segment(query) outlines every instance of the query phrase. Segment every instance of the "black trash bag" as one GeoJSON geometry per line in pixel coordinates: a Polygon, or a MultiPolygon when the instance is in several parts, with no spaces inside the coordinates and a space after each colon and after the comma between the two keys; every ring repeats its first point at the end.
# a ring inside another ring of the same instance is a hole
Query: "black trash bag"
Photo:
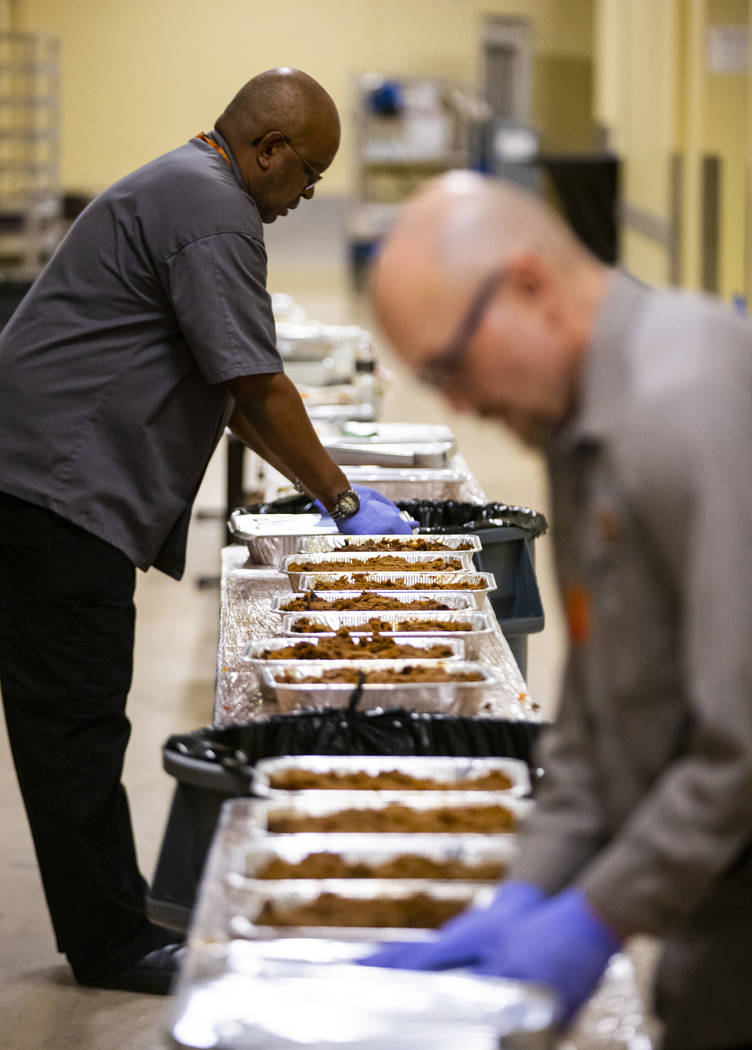
{"type": "Polygon", "coordinates": [[[278,715],[235,726],[202,728],[190,733],[171,736],[164,745],[164,750],[237,770],[250,769],[262,758],[309,754],[328,755],[424,755],[470,757],[509,757],[524,760],[531,768],[535,766],[534,749],[543,723],[478,717],[413,712],[400,708],[364,712],[339,708],[278,715]]]}
{"type": "MultiPolygon", "coordinates": [[[[419,532],[471,532],[481,529],[503,526],[514,526],[525,530],[531,539],[545,533],[548,526],[545,515],[529,508],[497,502],[482,504],[465,501],[417,499],[396,500],[399,510],[407,511],[420,525],[419,532]]],[[[249,514],[311,513],[317,510],[307,495],[295,494],[269,502],[249,505],[243,511],[249,514]]]]}
{"type": "Polygon", "coordinates": [[[526,507],[509,505],[499,502],[479,504],[466,501],[415,499],[397,501],[398,508],[407,512],[420,523],[419,532],[469,532],[502,526],[514,526],[525,530],[532,539],[545,533],[548,526],[545,515],[526,507]]]}

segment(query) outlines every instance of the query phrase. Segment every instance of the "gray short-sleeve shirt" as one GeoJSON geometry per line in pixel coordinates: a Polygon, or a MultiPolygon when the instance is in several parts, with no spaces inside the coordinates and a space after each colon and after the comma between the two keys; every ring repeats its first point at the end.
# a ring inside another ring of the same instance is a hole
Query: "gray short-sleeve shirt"
{"type": "Polygon", "coordinates": [[[261,220],[226,142],[213,132],[231,163],[209,144],[196,138],[125,177],[94,200],[82,213],[0,336],[0,490],[49,508],[121,549],[143,570],[153,565],[178,578],[183,572],[188,518],[195,493],[233,405],[223,383],[240,375],[282,372],[266,282],[266,261],[261,220]]]}

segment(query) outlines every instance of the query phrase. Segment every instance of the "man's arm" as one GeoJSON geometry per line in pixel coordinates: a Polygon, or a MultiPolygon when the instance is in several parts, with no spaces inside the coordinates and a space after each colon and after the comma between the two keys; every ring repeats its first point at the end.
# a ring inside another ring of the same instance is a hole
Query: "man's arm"
{"type": "Polygon", "coordinates": [[[236,405],[230,424],[234,433],[263,458],[290,480],[298,480],[311,495],[317,498],[330,510],[336,502],[337,496],[351,488],[347,478],[323,447],[311,423],[298,391],[286,375],[280,372],[245,376],[230,380],[227,385],[236,405]]]}

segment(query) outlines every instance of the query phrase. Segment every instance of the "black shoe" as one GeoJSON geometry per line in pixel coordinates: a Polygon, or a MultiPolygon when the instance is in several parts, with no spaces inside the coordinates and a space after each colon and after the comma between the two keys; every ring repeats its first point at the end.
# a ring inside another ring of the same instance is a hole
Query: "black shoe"
{"type": "Polygon", "coordinates": [[[83,980],[77,982],[91,987],[159,995],[167,995],[182,963],[186,950],[183,943],[172,943],[151,951],[113,976],[83,980]]]}

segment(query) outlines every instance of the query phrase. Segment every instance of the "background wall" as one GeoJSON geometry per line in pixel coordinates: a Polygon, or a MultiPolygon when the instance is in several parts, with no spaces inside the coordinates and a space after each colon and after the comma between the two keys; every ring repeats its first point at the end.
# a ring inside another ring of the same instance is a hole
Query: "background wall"
{"type": "Polygon", "coordinates": [[[717,255],[717,292],[727,300],[740,291],[752,294],[749,260],[752,241],[752,206],[750,200],[752,141],[749,68],[742,72],[718,72],[709,60],[709,37],[717,27],[733,26],[748,30],[752,24],[752,4],[745,0],[598,0],[595,12],[595,114],[623,161],[623,262],[648,282],[681,284],[690,288],[701,288],[710,252],[702,234],[709,216],[703,195],[702,171],[705,157],[717,157],[720,167],[717,255]]]}
{"type": "Polygon", "coordinates": [[[62,179],[67,189],[100,190],[126,172],[211,125],[230,97],[251,75],[281,63],[300,67],[323,83],[340,106],[344,131],[342,149],[321,189],[322,194],[345,194],[352,184],[351,137],[354,75],[367,71],[427,74],[476,82],[480,66],[480,40],[483,15],[510,13],[530,17],[534,25],[538,80],[534,103],[535,117],[545,135],[556,145],[582,145],[591,128],[592,0],[379,0],[254,0],[215,0],[211,5],[202,0],[5,0],[0,9],[16,29],[52,32],[62,38],[62,179]]]}

